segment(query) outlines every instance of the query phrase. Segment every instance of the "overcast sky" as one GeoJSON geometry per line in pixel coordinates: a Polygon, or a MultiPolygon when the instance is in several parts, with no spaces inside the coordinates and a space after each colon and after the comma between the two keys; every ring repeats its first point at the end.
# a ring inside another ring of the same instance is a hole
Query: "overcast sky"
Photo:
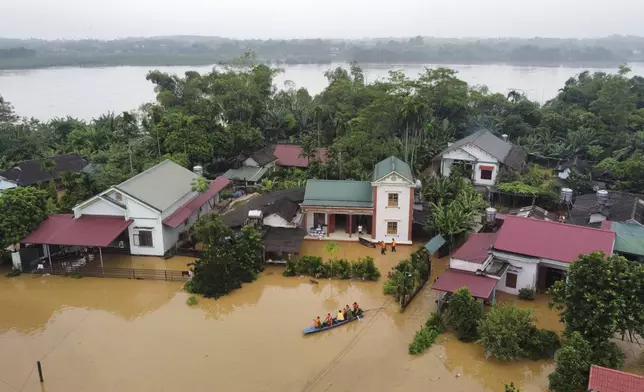
{"type": "Polygon", "coordinates": [[[467,37],[497,37],[504,36],[527,37],[594,37],[615,34],[644,35],[644,0],[353,0],[0,0],[0,36],[19,38],[93,38],[108,39],[121,37],[189,34],[223,36],[237,38],[344,38],[410,36],[467,37]]]}

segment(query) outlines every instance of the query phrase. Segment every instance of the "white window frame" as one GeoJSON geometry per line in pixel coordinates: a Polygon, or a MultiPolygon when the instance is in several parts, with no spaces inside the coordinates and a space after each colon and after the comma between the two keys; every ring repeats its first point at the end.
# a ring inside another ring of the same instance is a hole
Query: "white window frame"
{"type": "Polygon", "coordinates": [[[141,230],[139,231],[133,235],[133,241],[135,246],[151,248],[154,247],[153,232],[152,230],[141,230]],[[140,236],[141,231],[142,232],[150,233],[150,240],[151,244],[149,245],[141,245],[140,236]]]}
{"type": "Polygon", "coordinates": [[[399,222],[397,221],[386,221],[387,227],[386,225],[386,229],[387,235],[396,236],[398,235],[398,226],[399,222]],[[395,224],[395,233],[390,233],[389,226],[391,224],[395,224]]]}
{"type": "Polygon", "coordinates": [[[387,193],[388,197],[388,201],[387,206],[389,208],[398,208],[399,206],[400,198],[400,194],[397,192],[389,192],[387,193]],[[390,197],[394,196],[395,194],[395,205],[392,205],[392,198],[390,197]]]}

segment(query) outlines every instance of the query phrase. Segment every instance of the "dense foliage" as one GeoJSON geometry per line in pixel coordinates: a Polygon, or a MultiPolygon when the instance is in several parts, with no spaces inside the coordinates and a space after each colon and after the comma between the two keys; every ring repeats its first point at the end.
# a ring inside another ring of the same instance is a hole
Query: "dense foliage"
{"type": "Polygon", "coordinates": [[[208,217],[197,222],[195,231],[197,238],[204,244],[204,249],[200,256],[193,265],[194,277],[184,285],[186,290],[192,293],[201,294],[207,297],[217,298],[233,290],[241,287],[242,283],[252,282],[257,276],[262,267],[261,262],[261,257],[263,250],[263,243],[260,235],[252,226],[245,226],[240,233],[235,233],[222,222],[218,215],[209,215],[208,217]]]}
{"type": "Polygon", "coordinates": [[[7,247],[17,243],[38,226],[42,220],[46,219],[49,210],[47,201],[48,195],[46,191],[31,187],[18,187],[4,191],[0,197],[0,249],[4,250],[7,247]]]}
{"type": "Polygon", "coordinates": [[[31,39],[0,39],[0,68],[25,68],[63,66],[148,65],[207,65],[237,57],[247,50],[255,50],[263,60],[290,63],[322,63],[356,61],[368,63],[504,63],[533,64],[592,63],[596,62],[618,64],[623,62],[644,61],[644,56],[637,49],[644,46],[643,38],[614,36],[593,39],[511,38],[477,39],[471,38],[442,38],[426,37],[347,40],[313,39],[275,40],[238,40],[218,37],[196,36],[170,36],[166,37],[117,39],[108,41],[92,40],[71,41],[65,40],[50,41],[31,39]]]}
{"type": "Polygon", "coordinates": [[[438,336],[444,332],[441,316],[438,312],[433,312],[427,321],[415,335],[413,341],[410,343],[408,348],[409,354],[415,355],[423,353],[427,349],[432,346],[438,336]]]}
{"type": "Polygon", "coordinates": [[[424,247],[420,247],[418,250],[411,254],[411,258],[400,261],[388,274],[388,278],[383,288],[384,294],[393,296],[398,303],[403,307],[407,304],[410,298],[419,287],[426,282],[430,275],[429,264],[429,255],[427,251],[424,247]]]}
{"type": "Polygon", "coordinates": [[[567,332],[577,332],[593,346],[600,344],[614,337],[617,333],[632,340],[638,335],[643,337],[644,329],[644,304],[641,300],[644,296],[644,265],[629,261],[621,256],[613,256],[606,258],[603,253],[596,252],[588,255],[583,255],[569,267],[566,281],[557,282],[551,290],[552,296],[552,303],[560,312],[562,322],[566,325],[567,332]]]}
{"type": "Polygon", "coordinates": [[[582,256],[569,267],[566,281],[556,283],[551,290],[553,305],[559,310],[568,338],[556,357],[557,363],[556,369],[550,376],[550,389],[555,392],[572,391],[583,391],[588,382],[588,374],[591,364],[595,364],[611,368],[620,368],[623,364],[624,354],[612,340],[618,332],[623,339],[636,340],[644,331],[644,310],[641,299],[644,298],[644,291],[641,283],[644,278],[644,266],[616,255],[606,258],[603,253],[597,252],[582,256]]]}
{"type": "Polygon", "coordinates": [[[558,336],[552,331],[536,329],[534,318],[530,309],[523,309],[510,305],[493,307],[478,323],[479,342],[485,347],[486,356],[491,356],[504,361],[527,357],[534,359],[552,358],[560,345],[558,336]]]}
{"type": "Polygon", "coordinates": [[[371,281],[377,281],[381,275],[379,270],[375,265],[373,258],[369,256],[352,261],[333,258],[325,263],[320,256],[302,256],[294,260],[288,260],[283,275],[288,276],[308,275],[318,278],[360,279],[371,281]]]}
{"type": "Polygon", "coordinates": [[[536,297],[536,289],[533,287],[524,287],[520,289],[519,290],[518,297],[523,300],[534,300],[536,297]]]}
{"type": "Polygon", "coordinates": [[[554,372],[549,375],[549,389],[554,392],[585,392],[587,388],[590,368],[593,364],[610,368],[620,368],[623,364],[624,355],[618,347],[612,342],[604,342],[599,347],[594,347],[577,332],[572,332],[568,337],[561,348],[556,355],[556,366],[554,372]]]}
{"type": "Polygon", "coordinates": [[[476,339],[478,335],[478,322],[483,316],[483,305],[474,298],[466,287],[464,287],[453,293],[449,300],[449,305],[445,317],[445,326],[452,331],[460,341],[471,341],[476,339]]]}

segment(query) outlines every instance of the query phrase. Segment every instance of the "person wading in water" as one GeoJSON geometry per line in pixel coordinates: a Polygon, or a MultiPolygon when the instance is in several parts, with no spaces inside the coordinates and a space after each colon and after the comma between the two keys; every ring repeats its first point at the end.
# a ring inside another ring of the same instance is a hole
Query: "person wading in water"
{"type": "Polygon", "coordinates": [[[381,241],[381,255],[385,255],[386,253],[386,243],[383,241],[381,241]]]}
{"type": "Polygon", "coordinates": [[[396,252],[396,243],[395,239],[392,239],[391,250],[392,252],[396,252]]]}

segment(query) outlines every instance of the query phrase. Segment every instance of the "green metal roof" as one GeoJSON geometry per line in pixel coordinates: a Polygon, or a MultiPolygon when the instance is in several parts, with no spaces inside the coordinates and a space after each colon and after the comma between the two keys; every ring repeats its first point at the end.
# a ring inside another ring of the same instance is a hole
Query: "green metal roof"
{"type": "Polygon", "coordinates": [[[446,242],[446,240],[439,234],[432,238],[425,246],[426,249],[431,253],[433,253],[439,250],[446,242]]]}
{"type": "Polygon", "coordinates": [[[261,179],[268,169],[267,167],[240,167],[242,168],[228,170],[224,175],[227,179],[235,180],[255,182],[261,179]]]}
{"type": "Polygon", "coordinates": [[[335,180],[308,180],[306,184],[304,199],[302,205],[307,206],[346,207],[352,207],[369,208],[373,207],[372,192],[371,182],[363,181],[335,180]]]}
{"type": "Polygon", "coordinates": [[[391,156],[377,163],[374,168],[373,180],[374,182],[379,180],[391,173],[395,172],[404,178],[413,183],[413,177],[412,172],[408,164],[395,156],[391,156]]]}
{"type": "Polygon", "coordinates": [[[644,256],[644,226],[635,223],[617,222],[612,222],[611,228],[616,234],[614,251],[622,253],[626,253],[634,255],[644,256]]]}

